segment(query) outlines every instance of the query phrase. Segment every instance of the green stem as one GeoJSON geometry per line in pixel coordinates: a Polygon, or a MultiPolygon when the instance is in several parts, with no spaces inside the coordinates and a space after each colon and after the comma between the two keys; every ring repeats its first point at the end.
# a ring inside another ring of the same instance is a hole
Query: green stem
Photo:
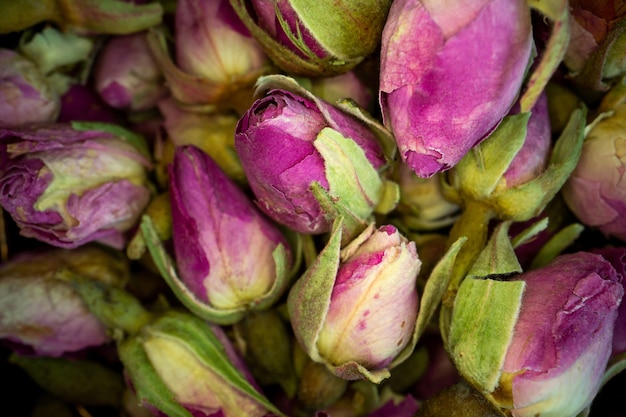
{"type": "Polygon", "coordinates": [[[455,298],[460,285],[474,263],[476,259],[487,243],[489,222],[495,217],[495,212],[488,206],[481,202],[473,200],[467,200],[463,209],[462,213],[453,226],[449,235],[447,245],[449,247],[461,237],[466,237],[467,241],[462,246],[457,256],[454,264],[452,268],[451,276],[447,291],[443,298],[442,303],[440,322],[444,343],[446,342],[455,298]]]}

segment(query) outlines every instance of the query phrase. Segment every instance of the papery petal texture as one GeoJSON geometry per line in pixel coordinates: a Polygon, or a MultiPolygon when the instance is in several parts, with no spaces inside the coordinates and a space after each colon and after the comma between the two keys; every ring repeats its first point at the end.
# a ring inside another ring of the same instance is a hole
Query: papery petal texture
{"type": "Polygon", "coordinates": [[[454,5],[414,0],[401,0],[392,4],[383,35],[381,58],[380,101],[385,123],[394,133],[402,158],[419,176],[427,177],[452,167],[476,144],[485,138],[508,112],[516,98],[530,57],[531,43],[530,17],[527,5],[522,1],[499,0],[475,2],[456,1],[454,5]]]}
{"type": "Polygon", "coordinates": [[[277,268],[273,255],[278,245],[283,245],[288,251],[286,240],[274,225],[260,213],[244,193],[226,176],[212,159],[195,147],[182,147],[176,154],[174,163],[170,171],[174,244],[179,271],[187,287],[201,300],[218,309],[232,309],[250,305],[254,306],[256,302],[270,293],[276,280],[277,268]]]}

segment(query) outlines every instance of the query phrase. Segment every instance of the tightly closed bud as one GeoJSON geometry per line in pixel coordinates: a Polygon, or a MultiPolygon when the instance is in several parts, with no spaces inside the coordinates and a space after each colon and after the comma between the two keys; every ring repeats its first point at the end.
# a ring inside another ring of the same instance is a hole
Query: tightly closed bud
{"type": "Polygon", "coordinates": [[[119,347],[120,357],[140,401],[145,407],[154,409],[156,416],[188,416],[261,417],[268,415],[284,416],[261,395],[254,386],[254,382],[246,379],[244,371],[238,368],[235,361],[231,357],[232,347],[218,326],[211,327],[205,322],[190,314],[170,310],[148,325],[144,326],[138,334],[122,342],[119,347]]]}
{"type": "Polygon", "coordinates": [[[489,134],[509,111],[518,94],[530,56],[532,41],[529,8],[524,0],[484,0],[470,3],[458,1],[445,3],[431,0],[402,0],[393,2],[383,34],[381,57],[380,100],[385,124],[394,132],[402,159],[421,177],[427,177],[456,165],[467,152],[489,134]]]}
{"type": "Polygon", "coordinates": [[[240,120],[236,128],[235,145],[244,170],[261,209],[276,221],[302,233],[316,234],[328,232],[336,215],[323,206],[312,189],[314,185],[320,187],[331,196],[334,205],[342,207],[337,211],[346,210],[361,221],[369,217],[380,200],[383,192],[383,183],[377,171],[383,167],[385,161],[375,135],[357,119],[322,101],[280,89],[270,91],[256,102],[240,120]]]}
{"type": "Polygon", "coordinates": [[[49,85],[47,80],[33,62],[11,50],[5,49],[0,49],[0,126],[8,128],[20,126],[32,123],[46,123],[55,121],[60,111],[60,100],[56,91],[49,85]]]}
{"type": "Polygon", "coordinates": [[[597,228],[605,235],[626,241],[626,184],[623,177],[623,172],[626,161],[626,104],[622,104],[616,108],[611,116],[599,122],[591,128],[584,141],[581,155],[576,167],[563,188],[563,196],[568,206],[580,221],[587,226],[597,228]]]}
{"type": "Polygon", "coordinates": [[[275,64],[290,74],[319,77],[336,75],[349,71],[375,50],[379,45],[382,30],[391,2],[387,0],[323,0],[312,3],[300,0],[282,0],[278,1],[254,0],[247,2],[240,0],[230,0],[233,6],[252,33],[257,38],[275,64]],[[247,3],[251,3],[252,11],[247,7],[247,3]]]}
{"type": "Polygon", "coordinates": [[[393,226],[382,226],[376,230],[372,225],[339,253],[340,235],[335,231],[329,243],[302,278],[294,285],[289,295],[288,303],[293,329],[300,344],[313,360],[324,364],[336,375],[349,380],[368,378],[376,383],[389,376],[389,368],[398,364],[393,361],[405,348],[412,349],[415,342],[413,337],[419,301],[416,285],[416,279],[421,264],[415,249],[415,244],[406,240],[393,226]]]}
{"type": "Polygon", "coordinates": [[[9,343],[17,352],[47,356],[60,356],[68,352],[74,352],[92,346],[102,345],[110,340],[105,327],[89,310],[80,296],[69,283],[57,278],[56,274],[64,270],[69,270],[84,277],[109,285],[122,287],[128,279],[127,265],[121,256],[93,247],[83,247],[72,251],[59,249],[36,253],[24,253],[4,264],[0,270],[0,339],[9,343]]]}
{"type": "Polygon", "coordinates": [[[461,374],[505,413],[516,417],[547,416],[574,416],[588,406],[597,393],[611,352],[611,342],[618,308],[624,292],[619,277],[612,265],[599,255],[583,252],[558,256],[548,265],[509,279],[504,279],[500,276],[468,277],[463,283],[456,298],[452,323],[452,333],[449,341],[452,358],[461,374]]]}
{"type": "Polygon", "coordinates": [[[287,284],[286,275],[291,265],[291,256],[289,246],[278,228],[262,215],[244,193],[225,175],[211,158],[195,147],[182,147],[177,150],[170,172],[170,185],[173,225],[173,241],[181,283],[192,298],[188,301],[201,304],[208,313],[207,319],[231,323],[242,318],[248,310],[268,308],[283,292],[287,284]]]}
{"type": "Polygon", "coordinates": [[[148,39],[153,53],[164,75],[172,95],[177,101],[204,111],[208,107],[218,107],[228,110],[235,110],[239,113],[243,112],[250,104],[252,86],[259,76],[267,72],[270,66],[261,48],[242,23],[227,0],[182,0],[177,2],[175,21],[176,65],[171,59],[168,51],[167,36],[164,29],[151,30],[148,39]]]}
{"type": "Polygon", "coordinates": [[[98,241],[117,248],[122,248],[125,242],[123,233],[133,227],[150,197],[146,170],[150,165],[149,160],[125,138],[138,138],[121,128],[110,125],[88,124],[64,124],[18,129],[0,129],[0,137],[3,141],[0,169],[0,204],[18,224],[22,235],[35,238],[55,246],[73,248],[91,241],[98,241]]]}
{"type": "Polygon", "coordinates": [[[106,44],[98,57],[94,73],[96,89],[104,101],[112,107],[133,110],[145,110],[154,107],[159,99],[167,93],[161,72],[150,52],[145,33],[142,32],[130,35],[114,37],[106,44]]]}
{"type": "Polygon", "coordinates": [[[250,74],[255,73],[264,67],[266,59],[261,47],[249,33],[244,25],[234,11],[227,0],[180,0],[177,5],[176,16],[176,46],[177,64],[184,71],[217,82],[227,83],[250,74]]]}

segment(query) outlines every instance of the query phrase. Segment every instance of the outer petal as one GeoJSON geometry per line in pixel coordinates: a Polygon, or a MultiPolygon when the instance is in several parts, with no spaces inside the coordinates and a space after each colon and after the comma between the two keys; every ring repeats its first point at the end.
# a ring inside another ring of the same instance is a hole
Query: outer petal
{"type": "MultiPolygon", "coordinates": [[[[432,15],[418,0],[394,1],[384,33],[381,65],[380,98],[385,122],[393,130],[402,157],[419,176],[427,177],[453,166],[477,143],[486,137],[507,113],[517,95],[530,54],[531,41],[530,18],[526,3],[522,1],[494,0],[485,5],[473,19],[456,19],[447,27],[440,27],[437,20],[446,16],[432,15]],[[458,28],[459,23],[467,23],[462,29],[458,28]]],[[[470,8],[470,14],[477,11],[470,8]]]]}
{"type": "Polygon", "coordinates": [[[613,329],[623,291],[618,275],[611,264],[598,255],[581,252],[559,257],[548,266],[525,274],[521,277],[527,284],[517,325],[505,361],[503,372],[512,377],[513,415],[518,416],[535,415],[536,411],[548,416],[575,415],[591,401],[598,391],[602,375],[610,354],[613,329]]]}

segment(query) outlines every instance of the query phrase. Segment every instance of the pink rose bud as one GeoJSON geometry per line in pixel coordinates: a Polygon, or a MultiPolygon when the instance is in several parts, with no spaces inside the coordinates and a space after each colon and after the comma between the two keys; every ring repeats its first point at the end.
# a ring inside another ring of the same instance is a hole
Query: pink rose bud
{"type": "Polygon", "coordinates": [[[233,322],[241,319],[247,311],[266,308],[282,294],[287,283],[281,273],[289,270],[291,261],[290,250],[286,240],[276,226],[263,216],[249,199],[210,157],[197,148],[189,146],[178,148],[170,172],[170,185],[173,225],[173,238],[178,270],[183,285],[198,303],[208,307],[215,315],[211,319],[223,322],[233,322]]]}
{"type": "Polygon", "coordinates": [[[276,221],[302,233],[318,234],[330,231],[332,223],[332,215],[324,211],[320,203],[311,190],[313,183],[317,183],[332,196],[338,204],[353,204],[351,211],[361,218],[367,218],[372,212],[380,197],[381,185],[376,171],[384,165],[382,151],[373,133],[356,119],[325,102],[312,100],[285,90],[271,90],[263,97],[258,99],[238,123],[235,136],[235,146],[250,185],[262,210],[276,221]],[[333,190],[340,180],[335,181],[328,167],[337,162],[340,157],[346,158],[341,163],[343,172],[350,172],[350,177],[356,183],[347,190],[358,195],[354,196],[333,190]],[[320,147],[340,146],[345,143],[357,152],[353,154],[335,151],[322,154],[320,147]],[[356,174],[365,169],[372,172],[375,179],[370,183],[356,174]],[[326,146],[324,140],[338,143],[326,146]]]}
{"type": "Polygon", "coordinates": [[[532,42],[529,7],[524,0],[484,0],[473,2],[441,2],[434,0],[399,0],[392,4],[382,37],[380,88],[380,101],[385,123],[394,133],[402,159],[421,177],[427,177],[455,166],[471,148],[489,135],[508,112],[517,97],[529,61],[532,42]]]}
{"type": "Polygon", "coordinates": [[[45,76],[32,61],[11,50],[5,49],[0,49],[0,126],[9,128],[34,123],[46,123],[55,121],[60,111],[60,100],[57,93],[48,82],[45,76]]]}
{"type": "Polygon", "coordinates": [[[176,48],[177,64],[182,70],[191,74],[204,77],[214,82],[231,82],[248,74],[255,73],[265,66],[266,62],[265,55],[257,42],[250,34],[233,9],[228,0],[180,0],[177,5],[176,14],[176,48]]]}
{"type": "Polygon", "coordinates": [[[98,57],[94,75],[96,89],[104,101],[112,107],[133,110],[145,110],[154,107],[159,99],[165,96],[167,92],[161,72],[151,54],[144,31],[130,35],[114,37],[109,40],[98,57]]]}
{"type": "Polygon", "coordinates": [[[584,141],[581,155],[577,165],[562,190],[563,196],[570,209],[583,224],[590,227],[596,228],[608,237],[614,237],[626,242],[626,184],[623,177],[624,164],[626,163],[626,127],[624,123],[626,119],[626,105],[619,105],[614,111],[613,115],[597,123],[589,132],[584,141]]]}
{"type": "Polygon", "coordinates": [[[349,380],[367,378],[377,383],[389,376],[389,368],[395,366],[394,360],[412,341],[419,303],[416,281],[421,264],[417,254],[414,242],[409,242],[395,227],[388,225],[382,226],[375,230],[373,224],[341,251],[340,260],[334,253],[336,241],[335,234],[316,262],[294,286],[289,294],[288,303],[292,324],[297,340],[313,360],[324,364],[336,375],[349,380]]]}

